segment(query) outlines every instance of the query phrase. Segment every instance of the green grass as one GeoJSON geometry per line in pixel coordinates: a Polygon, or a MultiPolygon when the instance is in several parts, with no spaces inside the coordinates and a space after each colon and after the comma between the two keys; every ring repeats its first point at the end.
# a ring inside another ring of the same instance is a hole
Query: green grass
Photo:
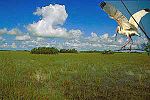
{"type": "Polygon", "coordinates": [[[39,55],[31,54],[28,52],[0,51],[0,99],[5,100],[36,100],[62,100],[66,99],[73,100],[129,100],[148,100],[150,97],[150,57],[145,54],[121,53],[116,53],[112,55],[106,55],[98,53],[89,53],[69,54],[47,55],[39,55]]]}

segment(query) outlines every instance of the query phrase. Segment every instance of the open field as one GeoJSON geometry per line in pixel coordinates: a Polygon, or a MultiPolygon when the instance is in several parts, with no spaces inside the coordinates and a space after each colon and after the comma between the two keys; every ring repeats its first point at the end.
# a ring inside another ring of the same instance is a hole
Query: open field
{"type": "Polygon", "coordinates": [[[145,54],[125,53],[116,53],[112,55],[107,55],[99,53],[89,53],[69,54],[47,55],[39,55],[31,54],[28,52],[0,51],[0,99],[3,100],[34,100],[65,100],[63,99],[77,100],[131,100],[129,99],[136,100],[150,100],[150,57],[145,54]]]}

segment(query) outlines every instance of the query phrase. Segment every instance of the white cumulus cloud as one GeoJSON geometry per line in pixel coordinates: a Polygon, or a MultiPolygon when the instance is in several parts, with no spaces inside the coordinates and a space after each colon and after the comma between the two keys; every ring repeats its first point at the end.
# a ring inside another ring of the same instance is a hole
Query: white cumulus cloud
{"type": "Polygon", "coordinates": [[[11,46],[13,48],[17,48],[17,47],[16,43],[12,43],[11,46]]]}
{"type": "Polygon", "coordinates": [[[6,28],[2,28],[4,29],[0,29],[0,34],[4,34],[8,32],[6,28]]]}
{"type": "Polygon", "coordinates": [[[56,4],[54,5],[50,4],[49,6],[41,7],[43,8],[38,8],[36,12],[34,12],[34,14],[42,17],[39,21],[28,25],[27,28],[29,31],[35,35],[39,36],[48,37],[65,37],[69,34],[67,34],[67,30],[64,28],[60,26],[63,25],[66,20],[68,16],[67,11],[66,13],[65,6],[63,5],[56,4]]]}
{"type": "Polygon", "coordinates": [[[10,30],[6,29],[8,28],[2,28],[4,29],[0,29],[0,34],[4,34],[17,35],[24,33],[22,32],[17,28],[14,28],[10,30]]]}
{"type": "Polygon", "coordinates": [[[76,29],[78,30],[73,30],[73,29],[69,31],[68,34],[69,35],[68,38],[74,38],[75,39],[80,38],[83,34],[81,31],[81,30],[76,29]]]}
{"type": "Polygon", "coordinates": [[[6,33],[8,34],[15,35],[22,34],[22,33],[18,28],[14,28],[10,30],[6,33]]]}
{"type": "Polygon", "coordinates": [[[2,37],[0,37],[0,41],[4,41],[6,40],[2,37]]]}
{"type": "Polygon", "coordinates": [[[21,36],[16,36],[16,39],[15,40],[21,41],[30,40],[32,38],[28,35],[25,35],[21,36]]]}

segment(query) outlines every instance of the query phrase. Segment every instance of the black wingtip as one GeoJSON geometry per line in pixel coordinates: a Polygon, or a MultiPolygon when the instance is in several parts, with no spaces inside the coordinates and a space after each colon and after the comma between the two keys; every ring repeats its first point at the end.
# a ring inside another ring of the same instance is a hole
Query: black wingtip
{"type": "Polygon", "coordinates": [[[102,1],[104,2],[102,2],[99,4],[102,9],[103,9],[103,8],[106,4],[106,2],[102,1]]]}
{"type": "Polygon", "coordinates": [[[144,9],[145,11],[150,13],[150,9],[148,8],[144,9]]]}

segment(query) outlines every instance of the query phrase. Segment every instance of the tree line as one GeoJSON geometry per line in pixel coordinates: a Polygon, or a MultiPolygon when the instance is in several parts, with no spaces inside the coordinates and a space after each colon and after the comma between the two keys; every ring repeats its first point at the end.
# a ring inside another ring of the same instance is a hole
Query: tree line
{"type": "Polygon", "coordinates": [[[60,49],[60,53],[77,53],[79,52],[75,49],[60,49]]]}
{"type": "Polygon", "coordinates": [[[57,48],[51,47],[37,47],[39,48],[34,48],[31,50],[31,54],[52,54],[65,53],[77,53],[79,52],[75,49],[62,49],[58,50],[57,48]]]}
{"type": "MultiPolygon", "coordinates": [[[[33,54],[51,54],[66,53],[77,53],[79,52],[75,49],[62,49],[58,50],[57,48],[51,47],[37,47],[39,48],[34,48],[30,51],[32,55],[33,54]]],[[[114,51],[110,50],[99,51],[95,50],[92,50],[88,51],[80,51],[80,53],[95,53],[110,54],[114,54],[114,51]]],[[[141,48],[143,49],[140,49],[146,51],[149,56],[150,56],[150,43],[149,41],[146,45],[145,43],[141,45],[141,48]]]]}
{"type": "MultiPolygon", "coordinates": [[[[58,50],[57,48],[51,47],[37,47],[39,48],[34,48],[31,50],[31,54],[52,54],[65,53],[77,53],[79,52],[75,49],[62,49],[58,50]]],[[[109,54],[113,54],[113,51],[110,50],[106,51],[107,50],[103,51],[98,51],[95,50],[91,51],[79,51],[82,53],[96,53],[109,54]]]]}

